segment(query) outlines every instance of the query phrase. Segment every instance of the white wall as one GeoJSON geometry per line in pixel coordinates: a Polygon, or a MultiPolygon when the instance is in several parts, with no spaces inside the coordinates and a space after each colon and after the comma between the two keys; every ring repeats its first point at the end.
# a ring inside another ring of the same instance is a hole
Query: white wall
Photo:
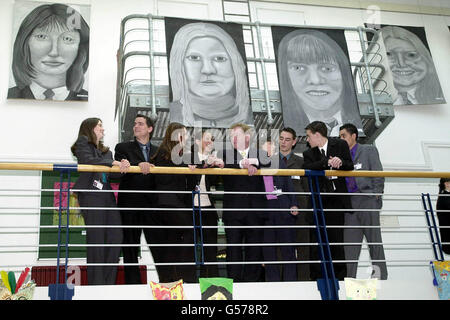
{"type": "MultiPolygon", "coordinates": [[[[76,136],[80,122],[87,117],[97,116],[103,120],[106,131],[105,144],[113,147],[117,143],[118,131],[117,124],[114,120],[116,73],[116,54],[119,44],[119,32],[121,19],[130,14],[143,13],[191,18],[222,19],[222,6],[220,0],[194,0],[190,1],[144,0],[72,0],[73,4],[91,4],[90,28],[91,32],[89,78],[89,102],[53,102],[13,100],[6,100],[10,67],[12,36],[13,0],[2,0],[0,6],[0,33],[5,44],[0,49],[0,84],[0,161],[62,162],[74,162],[69,149],[76,136]]],[[[395,118],[376,142],[385,169],[450,171],[450,130],[450,109],[448,104],[442,105],[395,107],[395,118]]],[[[254,21],[259,20],[266,23],[336,26],[361,26],[369,18],[364,10],[331,8],[279,3],[251,2],[251,13],[254,21]]],[[[450,16],[380,12],[381,24],[425,26],[428,41],[446,99],[450,102],[450,70],[447,56],[450,48],[450,38],[449,34],[450,16]]],[[[40,204],[39,198],[35,192],[30,196],[6,196],[4,192],[0,192],[0,226],[29,226],[38,224],[37,208],[40,204]],[[13,210],[25,214],[15,215],[7,206],[15,207],[20,206],[34,207],[34,210],[13,210]]],[[[387,179],[386,192],[419,194],[425,191],[436,194],[437,190],[437,179],[387,179]]],[[[27,190],[40,188],[40,174],[36,172],[0,171],[0,189],[22,188],[27,190]]],[[[389,271],[391,280],[401,281],[406,278],[429,277],[431,272],[426,268],[407,267],[403,269],[392,267],[389,271]]],[[[36,261],[38,254],[31,252],[20,255],[14,254],[0,254],[0,265],[12,265],[46,263],[36,261]]],[[[38,244],[38,234],[6,235],[0,232],[0,246],[10,244],[38,244]]],[[[387,251],[388,260],[404,256],[409,259],[432,259],[431,249],[425,250],[387,251]]],[[[385,242],[397,241],[404,242],[430,242],[427,234],[407,234],[400,237],[386,231],[383,235],[385,242]]],[[[410,202],[385,201],[385,212],[399,208],[418,210],[423,209],[417,199],[410,202]]],[[[386,226],[424,225],[424,219],[397,217],[393,220],[387,219],[386,226]]],[[[364,277],[365,268],[361,267],[357,276],[364,277]]],[[[367,251],[363,251],[361,260],[368,260],[367,251]]]]}

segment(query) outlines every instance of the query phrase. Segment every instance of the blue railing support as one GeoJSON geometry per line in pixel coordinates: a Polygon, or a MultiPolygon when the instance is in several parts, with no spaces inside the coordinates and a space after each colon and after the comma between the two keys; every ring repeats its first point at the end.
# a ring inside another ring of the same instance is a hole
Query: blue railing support
{"type": "Polygon", "coordinates": [[[319,256],[321,263],[321,269],[323,278],[317,280],[318,291],[320,291],[322,300],[339,300],[339,283],[335,276],[330,247],[327,232],[319,183],[318,176],[325,176],[325,172],[321,171],[305,170],[305,174],[308,178],[309,187],[311,192],[311,196],[313,211],[314,221],[316,225],[316,233],[318,242],[319,256]],[[313,178],[314,176],[314,183],[313,184],[313,178]]]}
{"type": "Polygon", "coordinates": [[[195,261],[196,265],[204,265],[204,246],[202,220],[202,216],[200,198],[200,190],[197,186],[196,190],[192,190],[192,208],[193,216],[194,248],[194,253],[195,261]],[[198,211],[199,220],[197,225],[196,220],[196,211],[198,211]],[[195,199],[196,195],[198,198],[198,207],[195,206],[195,199]],[[200,241],[197,241],[197,230],[199,231],[200,241]],[[198,251],[200,251],[200,260],[198,255],[198,251]]]}
{"type": "Polygon", "coordinates": [[[70,204],[70,187],[71,171],[77,171],[77,165],[54,165],[54,170],[60,172],[59,204],[58,213],[58,232],[57,255],[56,280],[54,284],[49,284],[49,290],[48,295],[51,300],[72,300],[74,293],[74,288],[68,286],[67,281],[68,254],[69,248],[68,246],[69,242],[69,226],[70,210],[69,212],[70,204]],[[65,252],[66,253],[64,266],[65,280],[62,285],[59,280],[60,276],[60,254],[61,240],[62,218],[63,205],[62,202],[62,196],[63,192],[67,192],[67,205],[65,209],[66,211],[66,225],[65,229],[66,233],[65,252]],[[68,185],[67,189],[63,189],[64,176],[66,173],[68,178],[67,181],[68,185]]]}

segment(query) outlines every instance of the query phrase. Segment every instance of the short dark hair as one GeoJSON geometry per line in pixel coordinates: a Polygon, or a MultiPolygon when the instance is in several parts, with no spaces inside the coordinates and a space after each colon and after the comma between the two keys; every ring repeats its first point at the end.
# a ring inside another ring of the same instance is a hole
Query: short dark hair
{"type": "Polygon", "coordinates": [[[293,139],[296,139],[297,137],[296,132],[293,128],[287,127],[285,127],[281,129],[280,132],[280,133],[284,131],[285,132],[291,133],[293,137],[293,139]]]}
{"type": "Polygon", "coordinates": [[[327,133],[328,131],[326,126],[324,122],[318,121],[313,121],[305,127],[305,131],[308,130],[310,130],[314,135],[317,131],[318,132],[324,137],[327,137],[327,133]]]}
{"type": "Polygon", "coordinates": [[[351,123],[347,123],[343,125],[339,128],[339,130],[343,130],[345,129],[350,135],[355,134],[356,134],[356,139],[358,139],[358,130],[356,126],[351,123]]]}
{"type": "MultiPolygon", "coordinates": [[[[141,114],[137,114],[135,117],[135,119],[138,118],[144,118],[146,121],[146,123],[148,127],[152,127],[154,130],[154,121],[149,117],[145,115],[141,114]]],[[[149,139],[151,139],[154,131],[153,129],[152,131],[149,135],[149,139]]]]}

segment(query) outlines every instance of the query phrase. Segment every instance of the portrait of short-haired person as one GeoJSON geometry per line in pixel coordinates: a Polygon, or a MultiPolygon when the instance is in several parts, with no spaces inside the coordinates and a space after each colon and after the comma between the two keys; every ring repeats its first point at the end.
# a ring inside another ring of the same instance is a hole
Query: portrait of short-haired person
{"type": "Polygon", "coordinates": [[[394,96],[394,105],[436,104],[444,104],[445,100],[433,61],[429,50],[421,39],[414,33],[404,28],[396,26],[385,26],[380,29],[386,50],[387,59],[391,72],[394,86],[397,92],[394,96]]]}
{"type": "MultiPolygon", "coordinates": [[[[286,29],[279,29],[282,27],[272,27],[272,32],[274,36],[274,47],[277,57],[277,66],[284,125],[292,128],[299,133],[303,133],[306,126],[313,121],[321,121],[326,124],[330,136],[339,136],[339,126],[346,122],[355,123],[362,130],[362,125],[349,60],[341,46],[330,36],[324,32],[310,29],[295,29],[282,36],[286,29]],[[281,38],[278,47],[275,40],[281,38]]],[[[345,46],[345,37],[341,34],[339,39],[345,46]]]]}
{"type": "MultiPolygon", "coordinates": [[[[195,22],[183,25],[175,34],[169,55],[169,70],[172,99],[169,107],[170,111],[170,121],[182,123],[187,126],[198,126],[210,128],[227,128],[237,122],[253,125],[253,116],[250,104],[248,82],[245,61],[237,46],[234,38],[220,26],[212,23],[195,22]]],[[[166,19],[166,35],[169,29],[167,25],[169,19],[166,19]]],[[[238,31],[242,32],[242,27],[238,25],[238,31]]]]}
{"type": "MultiPolygon", "coordinates": [[[[303,168],[311,170],[353,170],[354,167],[349,148],[347,143],[341,139],[327,136],[327,127],[323,122],[315,121],[306,126],[305,131],[310,148],[303,152],[304,160],[303,168]]],[[[344,211],[334,211],[331,209],[351,209],[351,202],[348,195],[333,195],[333,193],[348,193],[345,177],[323,177],[318,178],[320,192],[331,193],[327,195],[322,195],[323,208],[328,210],[324,212],[325,221],[327,226],[335,226],[332,228],[327,228],[328,239],[330,243],[343,243],[344,211]]],[[[344,260],[345,256],[344,251],[344,247],[340,245],[330,245],[331,255],[333,260],[344,260]]],[[[337,262],[333,264],[336,278],[342,280],[347,276],[346,264],[337,262]]],[[[320,264],[314,263],[310,265],[311,276],[311,280],[315,280],[322,277],[320,264]]],[[[312,246],[310,252],[311,256],[311,260],[319,260],[317,246],[312,246]]],[[[311,242],[318,242],[314,231],[311,235],[311,242]]],[[[317,184],[313,181],[314,186],[317,184]]]]}
{"type": "MultiPolygon", "coordinates": [[[[344,242],[349,243],[362,243],[364,236],[368,243],[370,256],[372,260],[385,260],[385,257],[383,245],[376,245],[372,243],[382,243],[382,239],[380,225],[380,211],[370,211],[373,209],[381,209],[382,205],[382,195],[366,195],[356,196],[354,195],[350,197],[352,208],[359,210],[345,213],[345,225],[350,226],[361,226],[361,228],[347,228],[344,231],[344,242]],[[363,226],[367,226],[367,228],[362,228],[363,226]]],[[[356,128],[353,124],[347,123],[340,128],[340,135],[341,139],[345,140],[349,146],[355,170],[383,171],[377,148],[372,145],[357,143],[358,133],[356,128]]],[[[385,177],[345,177],[348,192],[355,194],[358,193],[383,193],[385,177]]],[[[385,262],[373,262],[373,272],[372,276],[383,280],[387,280],[387,268],[385,262]]],[[[358,260],[361,252],[361,245],[349,245],[344,248],[346,260],[351,261],[358,260]]],[[[347,277],[356,278],[358,263],[347,263],[347,277]]]]}
{"type": "Polygon", "coordinates": [[[10,83],[10,87],[8,91],[8,99],[15,98],[42,100],[55,100],[62,101],[67,100],[88,101],[87,85],[85,78],[89,63],[89,27],[82,15],[73,8],[64,4],[44,4],[35,8],[23,19],[18,30],[13,49],[12,68],[14,83],[10,83]]]}

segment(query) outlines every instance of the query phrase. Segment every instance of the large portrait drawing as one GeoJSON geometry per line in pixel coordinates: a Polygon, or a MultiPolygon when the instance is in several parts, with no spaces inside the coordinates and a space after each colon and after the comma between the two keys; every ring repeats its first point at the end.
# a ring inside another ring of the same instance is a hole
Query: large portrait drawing
{"type": "Polygon", "coordinates": [[[63,101],[67,100],[88,101],[88,81],[87,73],[89,62],[89,18],[90,6],[71,6],[64,4],[54,4],[26,1],[17,1],[14,8],[15,16],[13,31],[14,35],[13,39],[12,68],[8,93],[8,99],[16,98],[42,100],[54,100],[63,101]]]}
{"type": "Polygon", "coordinates": [[[424,28],[420,27],[414,28],[409,28],[394,26],[384,26],[380,29],[386,50],[387,59],[392,76],[394,86],[397,92],[394,95],[394,105],[444,104],[445,101],[442,90],[430,52],[426,38],[424,28]]]}
{"type": "Polygon", "coordinates": [[[245,59],[245,51],[241,25],[233,23],[214,23],[172,18],[165,18],[166,43],[169,62],[170,90],[171,97],[170,110],[170,121],[182,123],[187,126],[201,126],[207,128],[229,128],[233,123],[242,122],[253,126],[253,117],[250,103],[248,82],[245,59]]]}
{"type": "Polygon", "coordinates": [[[345,123],[352,123],[358,128],[360,135],[364,136],[360,114],[350,66],[345,38],[343,30],[325,30],[301,29],[286,27],[281,27],[272,26],[272,34],[276,58],[284,126],[291,127],[301,135],[305,132],[305,128],[311,121],[323,121],[327,126],[329,136],[339,136],[339,126],[345,123]]]}

